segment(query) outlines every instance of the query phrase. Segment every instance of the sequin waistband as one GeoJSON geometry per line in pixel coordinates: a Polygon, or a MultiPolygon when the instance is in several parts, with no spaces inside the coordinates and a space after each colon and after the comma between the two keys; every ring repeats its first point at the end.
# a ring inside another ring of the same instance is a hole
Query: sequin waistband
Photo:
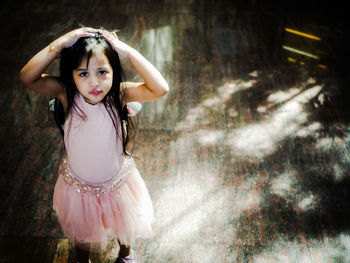
{"type": "Polygon", "coordinates": [[[81,193],[90,193],[96,196],[96,197],[100,197],[110,192],[117,192],[126,180],[132,169],[134,162],[132,157],[126,157],[122,167],[114,177],[108,182],[104,184],[100,185],[87,184],[82,182],[77,178],[73,176],[69,168],[69,165],[67,159],[64,159],[60,166],[58,171],[59,175],[62,175],[65,183],[73,188],[76,192],[81,193]]]}

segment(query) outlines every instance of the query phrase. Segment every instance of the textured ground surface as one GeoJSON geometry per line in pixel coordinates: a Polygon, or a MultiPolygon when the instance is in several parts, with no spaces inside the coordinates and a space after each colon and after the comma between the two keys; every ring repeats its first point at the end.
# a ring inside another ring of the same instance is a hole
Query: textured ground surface
{"type": "MultiPolygon", "coordinates": [[[[18,72],[29,58],[60,35],[79,25],[119,28],[121,38],[144,54],[165,76],[170,86],[170,93],[159,101],[143,104],[137,138],[133,148],[137,165],[145,180],[154,203],[156,221],[154,225],[156,236],[153,240],[139,240],[134,247],[141,262],[191,262],[195,263],[230,262],[350,262],[350,197],[349,150],[350,130],[346,97],[348,85],[345,61],[346,34],[343,27],[345,19],[342,7],[330,4],[323,6],[314,0],[308,7],[300,1],[282,4],[278,1],[207,1],[163,0],[49,1],[3,1],[0,5],[0,20],[2,25],[0,46],[1,64],[0,128],[1,158],[0,197],[0,263],[33,262],[74,262],[75,256],[71,246],[62,234],[52,209],[52,198],[58,164],[64,153],[64,148],[58,131],[48,117],[48,98],[26,90],[18,82],[18,72]],[[319,40],[287,32],[285,27],[317,36],[319,40]],[[289,48],[301,50],[310,54],[297,54],[289,48]]],[[[93,254],[93,262],[113,262],[118,250],[117,245],[111,244],[108,253],[101,256],[93,254]]],[[[129,80],[139,80],[128,61],[123,62],[129,80]]],[[[58,69],[54,66],[48,70],[54,74],[58,69]]]]}

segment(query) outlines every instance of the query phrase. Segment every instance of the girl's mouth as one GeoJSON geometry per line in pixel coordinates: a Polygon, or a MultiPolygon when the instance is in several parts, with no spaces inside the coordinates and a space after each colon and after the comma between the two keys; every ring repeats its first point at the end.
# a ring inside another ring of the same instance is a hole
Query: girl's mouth
{"type": "Polygon", "coordinates": [[[89,92],[89,93],[95,96],[97,96],[101,94],[102,92],[102,91],[98,89],[94,89],[89,92]]]}

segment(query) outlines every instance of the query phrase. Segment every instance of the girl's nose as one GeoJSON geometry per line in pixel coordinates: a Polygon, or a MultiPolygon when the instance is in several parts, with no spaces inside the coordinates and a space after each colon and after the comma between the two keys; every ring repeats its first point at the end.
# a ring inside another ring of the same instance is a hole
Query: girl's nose
{"type": "Polygon", "coordinates": [[[97,87],[98,85],[98,81],[97,77],[93,76],[91,76],[90,79],[90,83],[89,83],[91,87],[97,87]]]}

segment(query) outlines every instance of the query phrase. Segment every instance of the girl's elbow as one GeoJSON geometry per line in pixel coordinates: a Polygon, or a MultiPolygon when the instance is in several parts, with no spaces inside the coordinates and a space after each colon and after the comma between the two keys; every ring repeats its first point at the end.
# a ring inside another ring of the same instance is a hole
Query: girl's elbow
{"type": "Polygon", "coordinates": [[[162,90],[157,92],[156,97],[157,99],[163,97],[168,94],[169,90],[168,92],[168,89],[162,89],[162,90]]]}
{"type": "Polygon", "coordinates": [[[19,78],[20,82],[24,84],[26,80],[25,73],[24,75],[24,70],[22,69],[19,74],[19,78]]]}
{"type": "Polygon", "coordinates": [[[152,86],[152,88],[149,88],[150,87],[146,85],[146,86],[149,90],[151,92],[152,96],[152,100],[158,99],[168,94],[169,90],[169,87],[167,83],[166,82],[163,84],[159,84],[156,86],[152,86]]]}
{"type": "Polygon", "coordinates": [[[22,84],[27,88],[30,88],[31,81],[29,77],[27,76],[26,72],[22,69],[19,74],[19,79],[22,84]]]}
{"type": "Polygon", "coordinates": [[[168,94],[169,90],[169,86],[166,82],[162,87],[161,95],[162,97],[168,94]]]}
{"type": "Polygon", "coordinates": [[[36,91],[36,84],[38,79],[32,78],[34,77],[29,74],[23,69],[22,69],[19,74],[19,79],[21,83],[22,83],[24,87],[30,90],[36,91]]]}
{"type": "Polygon", "coordinates": [[[21,72],[19,75],[19,79],[20,81],[24,86],[26,88],[30,89],[30,82],[26,76],[26,75],[21,72]]]}
{"type": "Polygon", "coordinates": [[[166,84],[159,86],[153,91],[153,99],[158,99],[162,97],[163,97],[168,94],[169,90],[169,86],[166,84]]]}

